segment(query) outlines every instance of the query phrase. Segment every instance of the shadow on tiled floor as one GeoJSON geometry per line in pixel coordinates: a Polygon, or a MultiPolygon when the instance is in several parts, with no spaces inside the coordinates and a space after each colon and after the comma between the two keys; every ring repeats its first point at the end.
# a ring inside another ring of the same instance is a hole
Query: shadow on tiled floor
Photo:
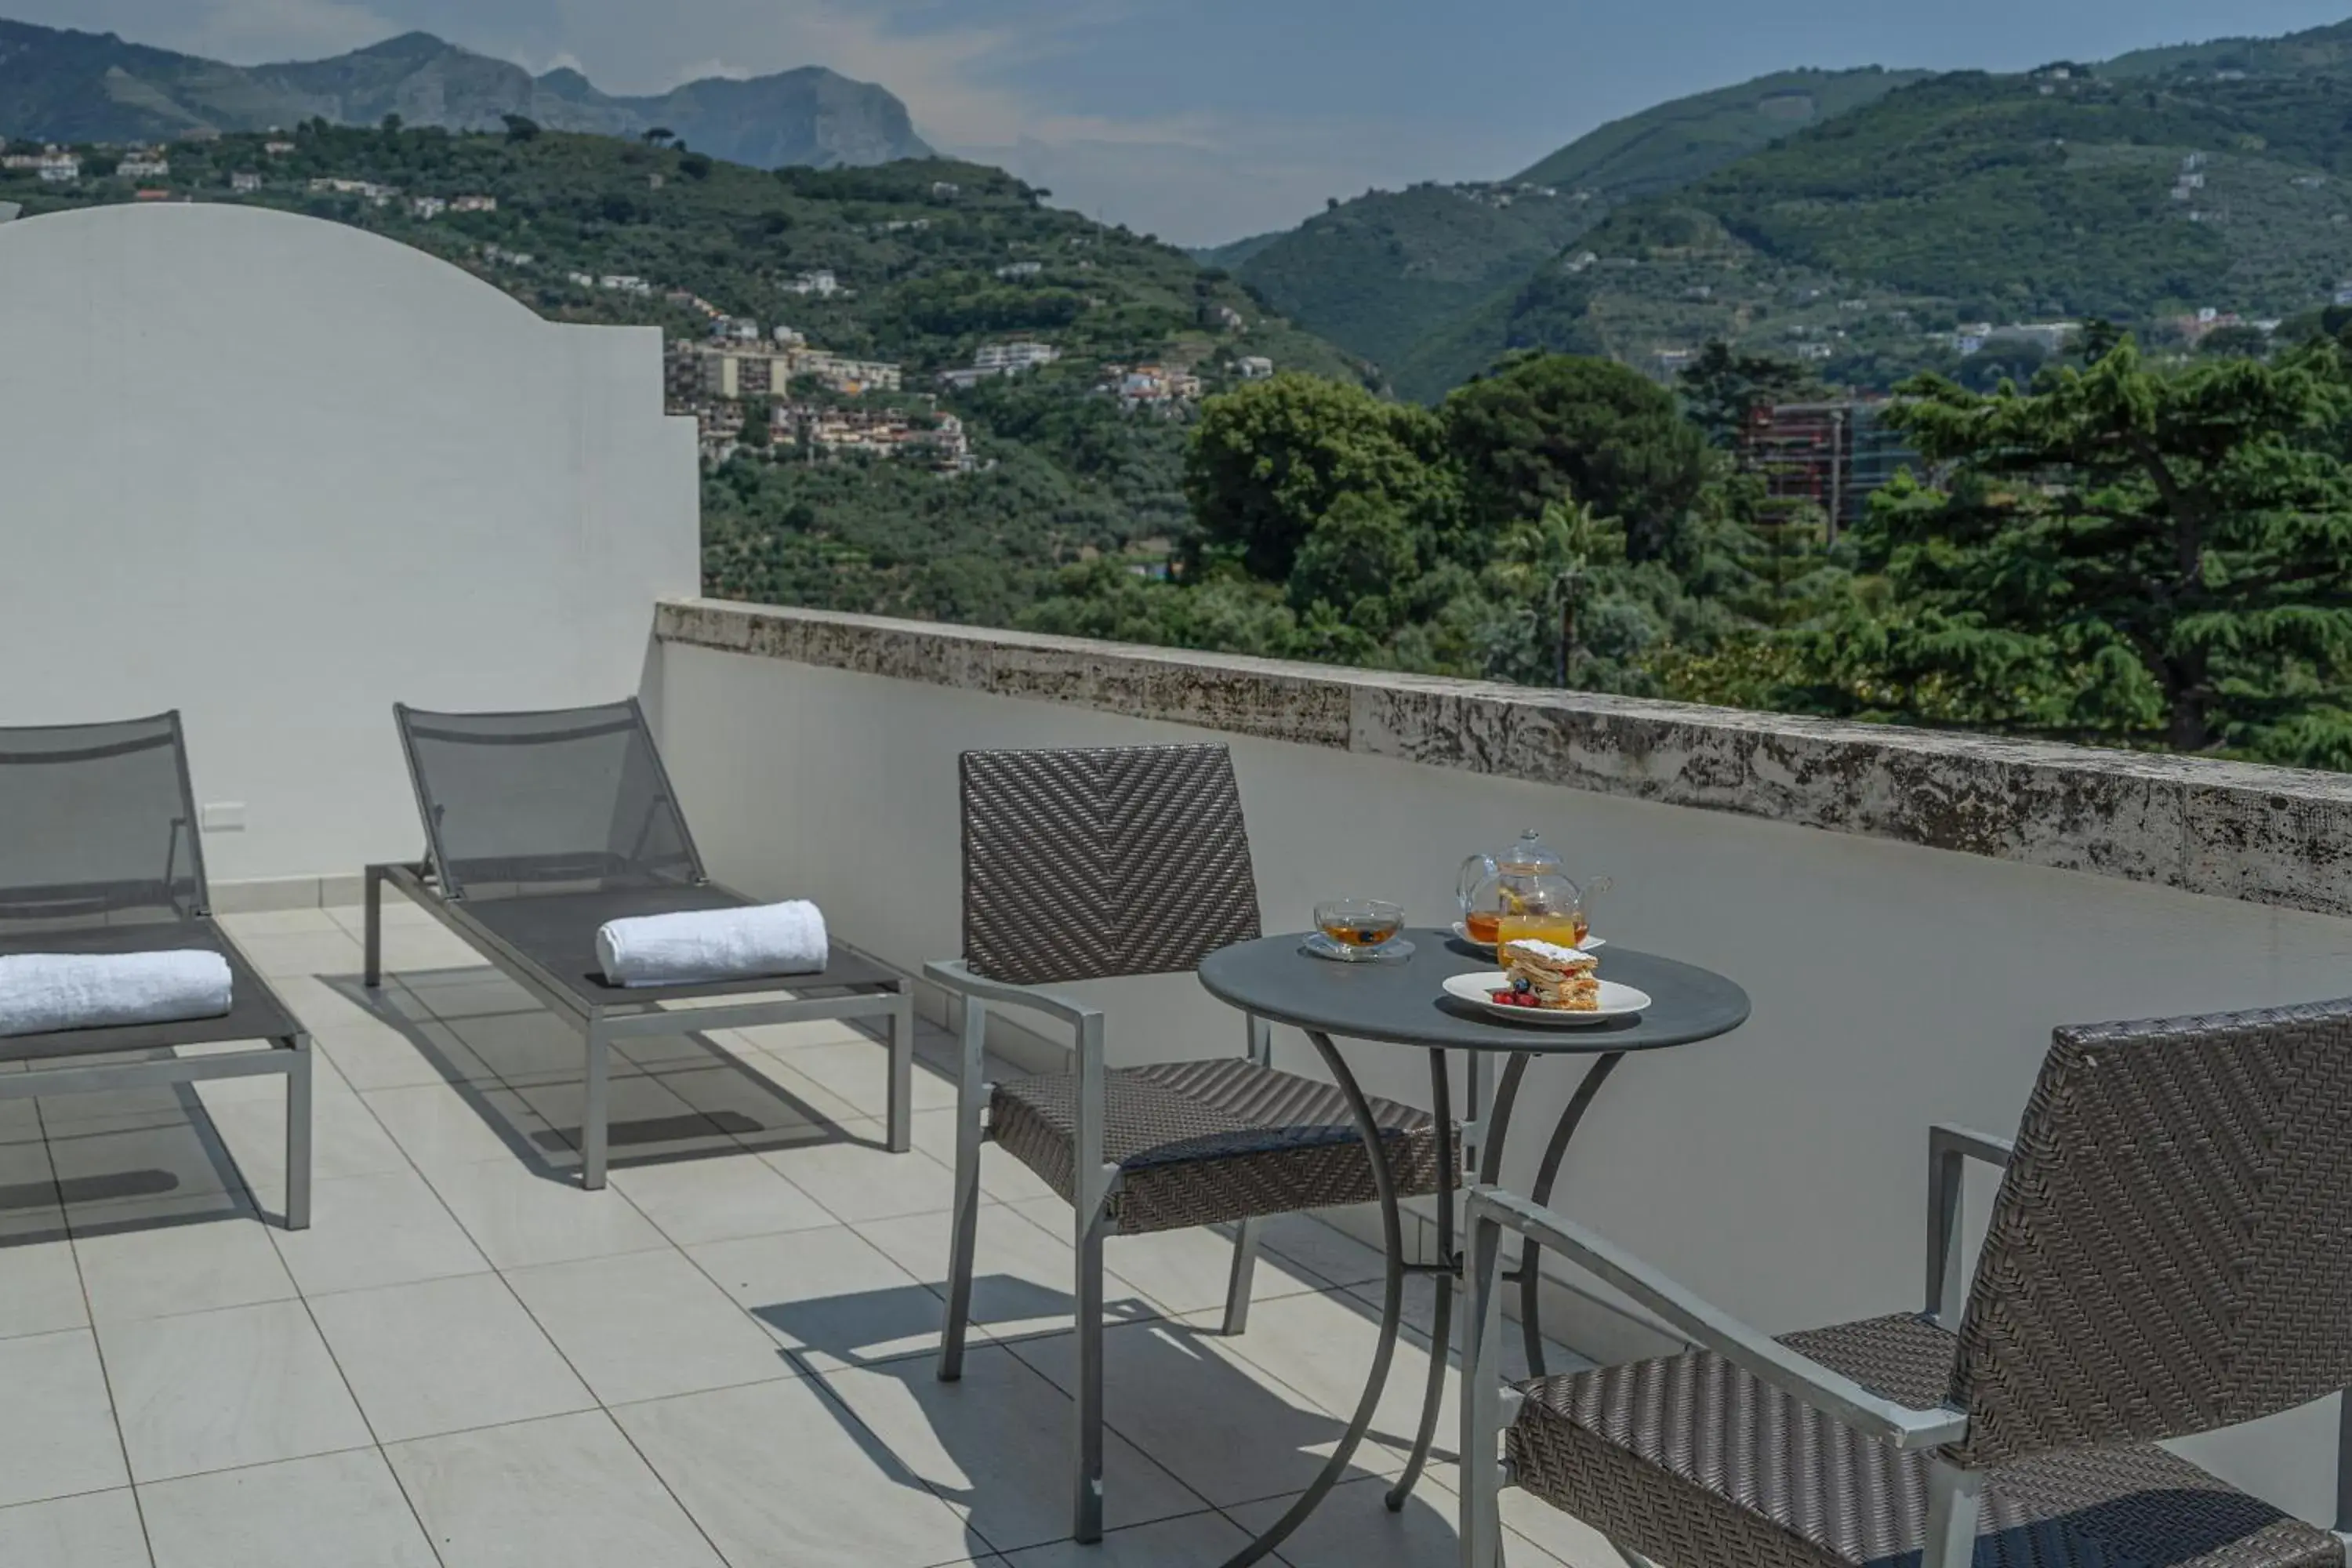
{"type": "MultiPolygon", "coordinates": [[[[1026,1568],[1184,1568],[1220,1562],[1304,1487],[1340,1431],[1372,1350],[1376,1257],[1311,1219],[1274,1226],[1246,1336],[1214,1333],[1229,1246],[1210,1232],[1115,1239],[1108,1249],[1108,1539],[1085,1549],[1069,1543],[1069,1212],[1029,1172],[992,1150],[984,1170],[974,1329],[963,1380],[937,1382],[952,1139],[942,1035],[924,1029],[914,1152],[884,1151],[885,1051],[850,1026],[803,1026],[630,1043],[614,1067],[614,1173],[605,1193],[576,1188],[579,1041],[417,913],[392,909],[384,988],[360,987],[356,910],[308,910],[229,922],[313,1033],[318,1050],[314,1226],[283,1231],[283,1084],[265,1079],[0,1108],[0,1563],[60,1568],[451,1568],[541,1561],[578,1568],[837,1568],[1017,1563],[1026,1568]]],[[[1451,1446],[1402,1515],[1380,1504],[1417,1411],[1426,1353],[1405,1342],[1353,1480],[1285,1548],[1284,1562],[1367,1568],[1451,1561],[1451,1446]]],[[[1515,1515],[1514,1565],[1604,1562],[1541,1516],[1515,1515]]]]}

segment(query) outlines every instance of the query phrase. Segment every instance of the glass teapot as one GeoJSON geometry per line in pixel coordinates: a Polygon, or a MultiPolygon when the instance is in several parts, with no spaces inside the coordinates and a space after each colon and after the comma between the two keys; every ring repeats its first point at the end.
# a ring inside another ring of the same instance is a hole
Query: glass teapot
{"type": "Polygon", "coordinates": [[[1510,848],[1497,855],[1474,854],[1463,863],[1458,879],[1457,892],[1464,934],[1472,942],[1486,946],[1521,935],[1573,946],[1590,932],[1590,900],[1611,884],[1603,878],[1580,886],[1564,873],[1561,858],[1546,845],[1538,832],[1530,828],[1510,848]]]}

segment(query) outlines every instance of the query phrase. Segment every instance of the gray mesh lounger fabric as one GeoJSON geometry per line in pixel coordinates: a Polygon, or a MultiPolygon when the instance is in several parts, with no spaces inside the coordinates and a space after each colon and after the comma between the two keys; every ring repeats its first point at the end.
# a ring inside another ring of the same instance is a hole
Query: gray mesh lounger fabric
{"type": "Polygon", "coordinates": [[[442,713],[395,705],[395,716],[445,895],[475,900],[551,892],[663,889],[700,884],[704,872],[639,706],[634,700],[581,709],[502,713],[442,713]]]}
{"type": "Polygon", "coordinates": [[[461,902],[453,907],[526,956],[589,1007],[599,1007],[762,992],[892,985],[898,977],[878,964],[835,948],[824,973],[748,978],[698,984],[622,988],[605,984],[595,951],[597,931],[608,921],[646,915],[744,907],[754,901],[715,883],[689,887],[653,887],[572,894],[552,894],[461,902]]]}
{"type": "MultiPolygon", "coordinates": [[[[1617,1542],[1666,1564],[1739,1562],[1759,1568],[1895,1568],[1916,1563],[1926,1525],[1927,1456],[1899,1454],[1780,1393],[1709,1352],[1696,1352],[1525,1383],[1528,1399],[1507,1436],[1507,1453],[1517,1483],[1617,1542]]],[[[2346,1555],[2336,1537],[2245,1495],[2158,1447],[2136,1444],[2043,1453],[1990,1469],[1975,1555],[1976,1568],[2341,1568],[2346,1555]]],[[[1939,1405],[1950,1387],[1956,1337],[1920,1317],[1896,1316],[1785,1336],[1783,1343],[1887,1396],[1923,1410],[1939,1405]]]]}
{"type": "Polygon", "coordinates": [[[69,1056],[121,1053],[243,1040],[283,1040],[303,1030],[226,935],[209,919],[181,921],[0,932],[0,956],[37,952],[80,953],[150,952],[177,949],[206,949],[222,953],[232,973],[232,1009],[223,1016],[118,1027],[0,1037],[0,1061],[34,1060],[69,1056]]]}
{"type": "Polygon", "coordinates": [[[178,714],[99,724],[0,729],[0,931],[195,918],[208,908],[201,847],[195,828],[178,714]]]}
{"type": "Polygon", "coordinates": [[[373,987],[382,976],[380,899],[386,881],[420,904],[496,966],[522,981],[584,1036],[581,1181],[589,1191],[604,1186],[608,1156],[610,1056],[615,1040],[719,1027],[872,1017],[888,1027],[887,1149],[910,1150],[914,1009],[907,977],[836,946],[823,973],[754,976],[696,984],[625,987],[606,984],[595,947],[600,927],[617,919],[745,907],[757,901],[708,879],[640,705],[633,699],[587,708],[499,713],[435,713],[395,704],[394,714],[429,847],[424,864],[367,867],[364,982],[373,987]],[[712,1005],[665,1008],[656,1004],[707,1001],[712,1005]]]}
{"type": "Polygon", "coordinates": [[[0,1062],[135,1052],[200,1044],[287,1039],[303,1030],[208,914],[208,895],[178,713],[108,723],[0,729],[0,955],[41,952],[128,953],[189,948],[217,951],[232,967],[232,1012],[223,1017],[0,1038],[0,1062]]]}
{"type": "Polygon", "coordinates": [[[209,896],[179,714],[175,711],[117,723],[0,729],[0,955],[41,952],[121,953],[204,948],[220,953],[231,968],[231,1011],[218,1017],[0,1037],[0,1062],[23,1069],[0,1077],[0,1100],[266,1074],[286,1079],[285,1226],[299,1231],[310,1226],[312,1068],[308,1033],[209,915],[209,896]],[[170,1054],[175,1047],[249,1043],[254,1047],[185,1058],[170,1054]]]}

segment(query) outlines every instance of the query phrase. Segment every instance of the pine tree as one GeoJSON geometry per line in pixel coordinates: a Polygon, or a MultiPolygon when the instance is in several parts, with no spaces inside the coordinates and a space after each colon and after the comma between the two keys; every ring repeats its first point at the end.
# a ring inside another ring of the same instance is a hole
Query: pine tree
{"type": "Polygon", "coordinates": [[[1865,543],[1895,595],[1888,658],[1910,677],[1975,693],[1973,705],[2035,707],[2034,685],[2052,683],[2067,729],[2110,740],[2161,740],[2178,752],[2231,751],[2302,765],[2352,766],[2352,469],[2339,454],[2352,395],[2344,350],[2324,343],[2270,363],[2233,359],[2169,370],[2150,365],[2125,337],[2087,365],[2046,371],[2029,390],[1979,395],[1934,376],[1912,383],[1893,418],[1930,462],[1950,466],[1935,490],[1898,485],[1881,500],[1865,543]]]}

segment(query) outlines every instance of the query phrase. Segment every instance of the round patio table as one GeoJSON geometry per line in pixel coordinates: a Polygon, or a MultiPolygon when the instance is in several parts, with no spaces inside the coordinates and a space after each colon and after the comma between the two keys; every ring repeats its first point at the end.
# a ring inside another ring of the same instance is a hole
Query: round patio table
{"type": "MultiPolygon", "coordinates": [[[[1538,1058],[1585,1058],[1586,1072],[1546,1145],[1531,1198],[1546,1204],[1575,1132],[1602,1086],[1628,1054],[1695,1043],[1727,1034],[1748,1020],[1749,998],[1735,982],[1702,968],[1610,943],[1598,952],[1604,977],[1649,993],[1653,1004],[1637,1016],[1573,1026],[1509,1019],[1446,994],[1442,983],[1453,975],[1498,969],[1498,960],[1448,931],[1415,928],[1405,932],[1415,951],[1402,962],[1344,963],[1318,958],[1304,951],[1305,933],[1272,936],[1219,950],[1199,964],[1199,980],[1212,994],[1248,1015],[1304,1030],[1346,1099],[1368,1150],[1381,1215],[1386,1255],[1381,1324],[1372,1368],[1350,1425],[1317,1480],[1276,1523],[1225,1566],[1242,1568],[1266,1555],[1308,1517],[1346,1470],[1371,1422],[1387,1380],[1401,1321],[1404,1277],[1413,1271],[1459,1280],[1461,1260],[1454,1247],[1453,1194],[1457,1173],[1465,1168],[1482,1185],[1496,1183],[1512,1109],[1529,1061],[1538,1058]],[[1334,1042],[1335,1037],[1427,1051],[1438,1140],[1438,1263],[1410,1266],[1403,1257],[1402,1218],[1389,1152],[1364,1093],[1334,1042]],[[1447,1052],[1467,1053],[1469,1100],[1460,1158],[1454,1153],[1447,1052]],[[1504,1060],[1499,1081],[1486,1093],[1497,1058],[1504,1060]]],[[[1426,1464],[1445,1376],[1453,1290],[1444,1283],[1435,1293],[1429,1385],[1412,1455],[1385,1500],[1391,1510],[1401,1510],[1426,1464]]],[[[1520,1262],[1521,1322],[1531,1372],[1544,1373],[1537,1297],[1538,1250],[1529,1239],[1520,1262]]]]}

